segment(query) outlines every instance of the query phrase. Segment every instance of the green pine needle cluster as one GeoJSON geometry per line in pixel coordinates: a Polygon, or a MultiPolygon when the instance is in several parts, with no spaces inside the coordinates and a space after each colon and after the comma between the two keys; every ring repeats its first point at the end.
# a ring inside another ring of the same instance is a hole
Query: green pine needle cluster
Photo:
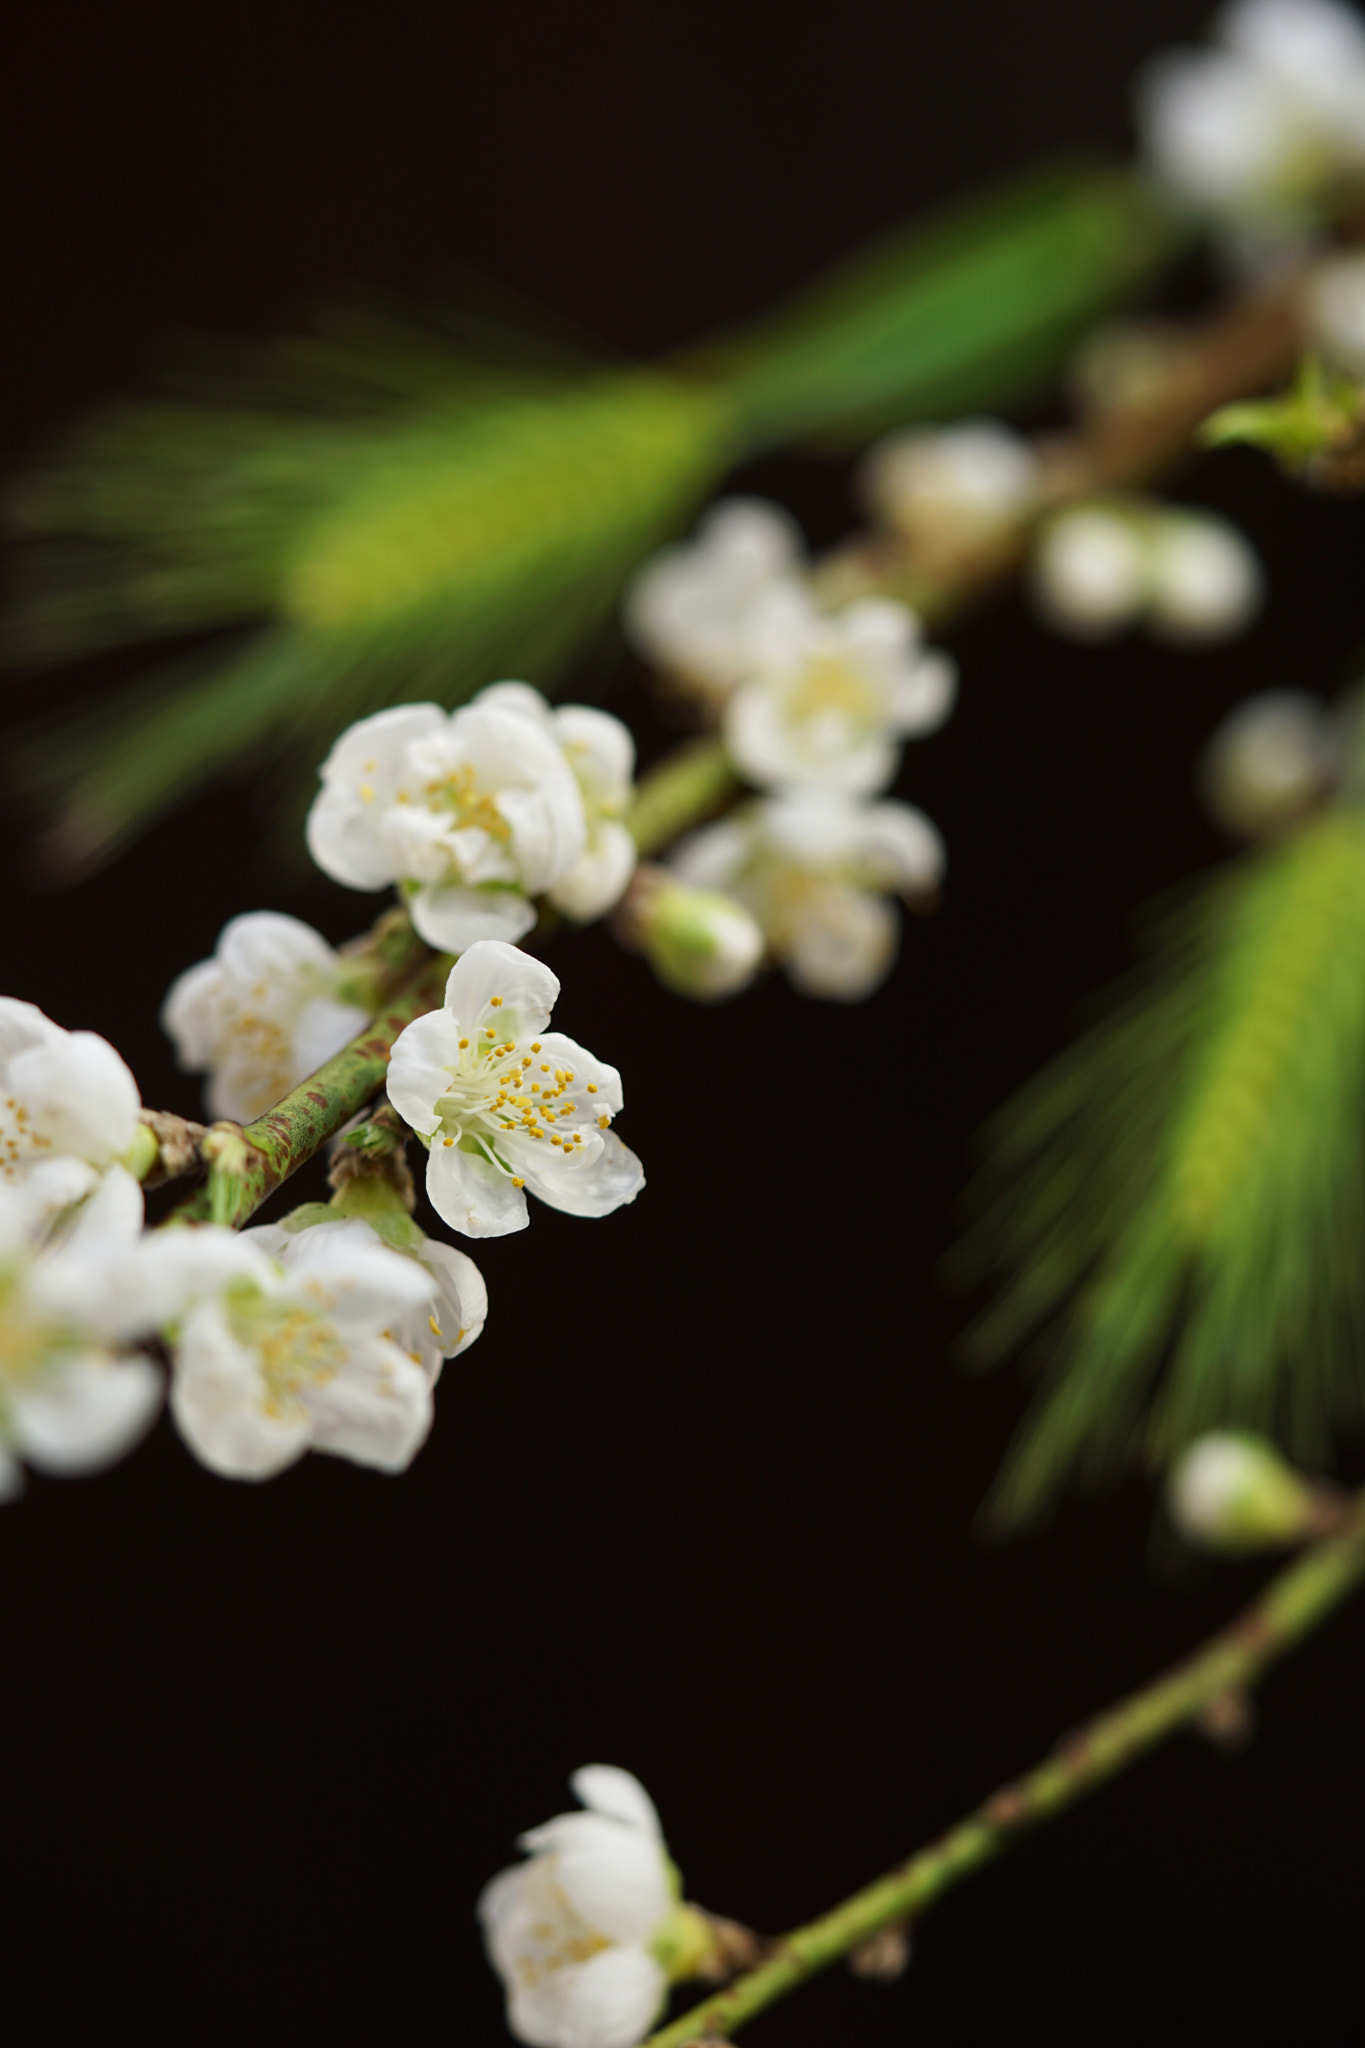
{"type": "Polygon", "coordinates": [[[998,1119],[980,1186],[982,1212],[970,1248],[1005,1284],[970,1340],[978,1361],[995,1364],[1028,1343],[1046,1359],[1043,1386],[997,1487],[992,1511],[1005,1527],[1030,1519],[1073,1469],[1095,1478],[1135,1453],[1157,1468],[1201,1431],[1233,1424],[1279,1438],[1301,1460],[1322,1459],[1332,1425],[1365,1410],[1365,811],[1352,804],[1320,814],[1291,837],[1215,875],[1164,931],[1154,972],[1139,993],[1041,1075],[998,1119]]]}
{"type": "Polygon", "coordinates": [[[67,872],[97,863],[216,774],[278,763],[285,807],[300,803],[333,736],[356,717],[390,702],[429,697],[453,706],[489,680],[520,674],[550,689],[609,616],[630,568],[686,522],[737,460],[782,441],[822,434],[866,435],[878,421],[998,402],[1054,371],[1083,323],[1155,269],[1168,242],[1134,179],[1074,164],[1017,182],[855,261],[788,312],[658,369],[608,367],[505,326],[476,335],[352,313],[218,372],[183,377],[177,395],[115,407],[80,426],[11,490],[8,506],[22,538],[18,599],[5,628],[9,659],[42,666],[120,645],[197,639],[199,644],[93,712],[34,733],[13,764],[26,792],[60,808],[50,847],[67,872]]]}

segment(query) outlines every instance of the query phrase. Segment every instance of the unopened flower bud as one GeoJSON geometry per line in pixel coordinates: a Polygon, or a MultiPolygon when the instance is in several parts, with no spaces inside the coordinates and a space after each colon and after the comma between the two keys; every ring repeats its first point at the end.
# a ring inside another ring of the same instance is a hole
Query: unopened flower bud
{"type": "Polygon", "coordinates": [[[1330,788],[1338,769],[1338,745],[1331,720],[1322,703],[1304,692],[1280,691],[1257,694],[1235,709],[1217,729],[1206,751],[1199,775],[1205,801],[1219,824],[1235,836],[1261,838],[1280,831],[1308,812],[1330,788]]]}
{"type": "Polygon", "coordinates": [[[1293,1543],[1317,1532],[1323,1524],[1319,1492],[1281,1458],[1271,1445],[1256,1437],[1236,1432],[1212,1432],[1196,1440],[1179,1455],[1170,1474],[1167,1497],[1171,1518],[1181,1535],[1199,1547],[1229,1552],[1247,1551],[1293,1543]]]}
{"type": "Polygon", "coordinates": [[[1038,465],[1030,445],[1009,427],[992,419],[968,419],[947,427],[918,429],[897,433],[876,444],[865,459],[860,477],[862,492],[876,515],[911,541],[931,540],[947,526],[958,537],[976,538],[1007,526],[1027,513],[1038,491],[1038,465]]]}
{"type": "Polygon", "coordinates": [[[757,921],[743,905],[724,893],[677,881],[661,869],[653,868],[632,905],[631,934],[662,981],[679,994],[705,1001],[723,1000],[748,986],[756,976],[765,948],[765,940],[757,921]]]}
{"type": "Polygon", "coordinates": [[[1195,643],[1229,637],[1244,628],[1259,611],[1264,581],[1259,561],[1249,544],[1233,526],[1211,516],[1178,514],[1161,519],[1152,532],[1150,543],[1150,596],[1147,617],[1151,630],[1167,640],[1195,643]]]}
{"type": "Polygon", "coordinates": [[[1099,506],[1085,506],[1058,516],[1044,529],[1031,565],[1031,582],[1035,602],[1046,620],[1058,630],[1078,639],[1099,639],[1114,635],[1141,615],[1147,596],[1146,550],[1140,529],[1124,513],[1099,506]]]}

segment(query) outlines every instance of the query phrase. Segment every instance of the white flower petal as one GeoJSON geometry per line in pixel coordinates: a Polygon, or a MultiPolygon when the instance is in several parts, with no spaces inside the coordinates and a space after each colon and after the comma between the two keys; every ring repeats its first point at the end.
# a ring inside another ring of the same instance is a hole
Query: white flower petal
{"type": "Polygon", "coordinates": [[[440,1333],[437,1340],[442,1358],[453,1357],[469,1348],[482,1332],[489,1311],[486,1286],[477,1266],[467,1254],[436,1240],[427,1239],[420,1262],[433,1277],[437,1291],[433,1314],[440,1333]]]}
{"type": "Polygon", "coordinates": [[[558,978],[541,960],[510,945],[489,940],[473,947],[454,965],[447,980],[444,1000],[446,1011],[467,1030],[479,1030],[496,1022],[512,1038],[534,1037],[543,1033],[562,988],[558,978]]]}
{"type": "Polygon", "coordinates": [[[621,1947],[606,1950],[577,1967],[562,2004],[558,2048],[638,2048],[664,2003],[668,1984],[661,1966],[643,1948],[621,1947]]]}
{"type": "Polygon", "coordinates": [[[392,1045],[386,1080],[387,1093],[394,1107],[414,1130],[427,1137],[438,1129],[440,1119],[434,1106],[449,1086],[448,1068],[459,1060],[460,1027],[449,1006],[449,981],[447,983],[447,1006],[421,1015],[404,1028],[392,1045]]]}
{"type": "Polygon", "coordinates": [[[11,1427],[28,1463],[47,1472],[88,1473],[103,1469],[130,1449],[147,1432],[160,1408],[163,1393],[162,1376],[148,1359],[136,1356],[119,1359],[93,1352],[62,1363],[35,1385],[7,1396],[11,1427]]]}
{"type": "Polygon", "coordinates": [[[268,1396],[255,1354],[231,1335],[220,1303],[208,1300],[191,1310],[174,1351],[169,1404],[179,1431],[201,1462],[227,1478],[267,1479],[295,1462],[308,1448],[311,1425],[307,1413],[274,1414],[265,1406],[268,1396]]]}
{"type": "Polygon", "coordinates": [[[550,1153],[549,1158],[559,1162],[557,1171],[548,1164],[527,1166],[524,1178],[540,1199],[564,1213],[591,1218],[602,1217],[631,1202],[646,1183],[641,1162],[611,1130],[599,1134],[600,1150],[576,1150],[570,1159],[559,1153],[550,1153]]]}
{"type": "Polygon", "coordinates": [[[430,946],[446,952],[461,952],[481,941],[512,941],[525,935],[536,924],[536,909],[522,892],[504,887],[465,887],[457,884],[425,885],[410,898],[408,908],[415,929],[430,946]]]}
{"type": "Polygon", "coordinates": [[[502,1236],[526,1228],[529,1218],[524,1192],[512,1186],[511,1178],[483,1158],[436,1138],[430,1151],[426,1184],[428,1197],[439,1216],[454,1230],[475,1238],[502,1236]]]}
{"type": "Polygon", "coordinates": [[[639,859],[635,841],[626,827],[615,820],[598,822],[581,857],[556,887],[548,892],[548,900],[561,911],[582,923],[602,916],[622,899],[639,859]]]}
{"type": "Polygon", "coordinates": [[[136,1132],[140,1100],[136,1082],[128,1066],[108,1042],[94,1033],[79,1030],[27,1046],[10,1059],[8,1089],[28,1111],[32,1129],[55,1151],[89,1159],[96,1166],[108,1165],[128,1151],[136,1132]]]}
{"type": "Polygon", "coordinates": [[[656,1807],[638,1778],[624,1768],[600,1764],[593,1764],[579,1768],[569,1779],[570,1787],[585,1808],[611,1817],[640,1829],[645,1834],[662,1841],[662,1829],[656,1807]]]}
{"type": "Polygon", "coordinates": [[[430,1378],[397,1345],[380,1340],[356,1347],[342,1370],[320,1384],[305,1387],[301,1394],[311,1420],[311,1441],[313,1449],[347,1457],[354,1462],[391,1472],[405,1470],[429,1434],[433,1410],[430,1378]]]}

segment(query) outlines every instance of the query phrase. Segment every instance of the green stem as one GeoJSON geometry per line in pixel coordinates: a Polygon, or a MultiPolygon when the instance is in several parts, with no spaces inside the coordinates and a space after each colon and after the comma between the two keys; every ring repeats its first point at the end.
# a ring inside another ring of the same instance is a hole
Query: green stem
{"type": "Polygon", "coordinates": [[[1002,1852],[1018,1835],[1076,1802],[1222,1697],[1250,1687],[1345,1598],[1365,1575],[1365,1500],[1361,1496],[1342,1532],[1317,1544],[1274,1579],[1263,1595],[1184,1663],[1099,1716],[1061,1743],[1054,1754],[1032,1771],[1003,1788],[936,1842],[817,1919],[779,1939],[765,1962],[650,2036],[643,2048],[672,2048],[722,2038],[886,1926],[922,1912],[955,1884],[1002,1852]]]}
{"type": "Polygon", "coordinates": [[[640,780],[625,821],[642,856],[654,853],[730,800],[740,786],[719,739],[709,736],[681,745],[640,780]]]}
{"type": "Polygon", "coordinates": [[[453,959],[428,953],[414,975],[350,1045],[325,1064],[264,1115],[245,1127],[223,1122],[212,1127],[198,1149],[209,1169],[204,1180],[173,1212],[170,1222],[211,1222],[239,1228],[277,1187],[292,1175],[383,1088],[393,1042],[410,1021],[440,1004],[453,959]]]}

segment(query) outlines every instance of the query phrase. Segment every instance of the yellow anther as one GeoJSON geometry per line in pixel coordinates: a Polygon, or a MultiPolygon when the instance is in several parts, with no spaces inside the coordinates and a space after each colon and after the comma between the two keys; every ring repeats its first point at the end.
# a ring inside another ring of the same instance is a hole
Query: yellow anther
{"type": "Polygon", "coordinates": [[[590,1082],[587,1085],[587,1092],[592,1093],[598,1092],[598,1085],[590,1082]]]}
{"type": "Polygon", "coordinates": [[[469,1045],[469,1041],[467,1037],[459,1039],[459,1049],[467,1049],[469,1045]]]}
{"type": "Polygon", "coordinates": [[[514,1188],[519,1189],[523,1188],[525,1184],[523,1177],[514,1176],[511,1183],[514,1188]]]}
{"type": "Polygon", "coordinates": [[[443,1143],[446,1148],[452,1147],[454,1143],[453,1139],[449,1137],[444,1139],[443,1143]]]}
{"type": "Polygon", "coordinates": [[[494,1007],[498,1007],[502,1005],[503,1000],[500,995],[495,995],[490,998],[490,1006],[494,1007]]]}
{"type": "Polygon", "coordinates": [[[542,1047],[540,1042],[533,1042],[531,1048],[532,1053],[538,1053],[541,1051],[542,1047]]]}
{"type": "Polygon", "coordinates": [[[495,1028],[487,1026],[485,1034],[489,1039],[494,1039],[496,1036],[495,1028]]]}
{"type": "Polygon", "coordinates": [[[441,1331],[434,1315],[428,1315],[429,1327],[435,1337],[444,1342],[443,1332],[441,1331]]]}
{"type": "Polygon", "coordinates": [[[549,1073],[551,1070],[549,1064],[541,1061],[540,1066],[540,1071],[544,1073],[549,1073]]]}
{"type": "Polygon", "coordinates": [[[605,1129],[609,1127],[610,1121],[609,1114],[603,1113],[599,1115],[598,1122],[599,1128],[605,1129]]]}
{"type": "Polygon", "coordinates": [[[551,1140],[552,1146],[561,1146],[563,1142],[561,1138],[557,1135],[552,1135],[551,1140]]]}
{"type": "Polygon", "coordinates": [[[525,1055],[522,1059],[521,1063],[524,1068],[528,1068],[533,1064],[530,1055],[525,1055]]]}
{"type": "Polygon", "coordinates": [[[364,801],[368,802],[373,800],[374,793],[373,788],[368,782],[360,786],[359,794],[364,801]]]}

